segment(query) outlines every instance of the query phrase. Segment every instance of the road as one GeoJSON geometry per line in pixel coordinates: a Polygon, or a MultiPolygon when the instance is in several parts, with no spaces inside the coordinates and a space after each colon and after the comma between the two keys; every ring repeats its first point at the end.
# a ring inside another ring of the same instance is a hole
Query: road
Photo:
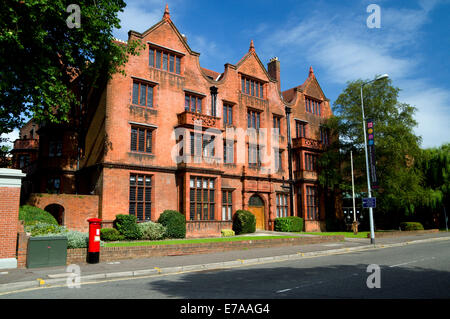
{"type": "Polygon", "coordinates": [[[14,298],[71,299],[94,299],[98,298],[117,299],[140,299],[144,298],[157,299],[279,299],[361,298],[450,298],[450,243],[446,241],[424,243],[343,254],[268,263],[223,269],[162,275],[133,279],[120,279],[91,283],[84,283],[78,288],[58,287],[42,288],[0,295],[2,299],[14,298]],[[379,281],[374,279],[375,272],[368,272],[368,265],[379,265],[379,281]],[[368,288],[367,282],[379,285],[379,288],[368,288]]]}

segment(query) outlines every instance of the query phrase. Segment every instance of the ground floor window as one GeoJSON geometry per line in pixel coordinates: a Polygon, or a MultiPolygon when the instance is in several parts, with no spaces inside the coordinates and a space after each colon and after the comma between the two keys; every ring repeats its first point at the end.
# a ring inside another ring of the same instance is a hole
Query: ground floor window
{"type": "Polygon", "coordinates": [[[277,194],[276,197],[277,214],[277,218],[280,217],[287,217],[288,215],[288,206],[287,195],[283,194],[277,194]]]}
{"type": "Polygon", "coordinates": [[[222,191],[222,220],[226,221],[227,219],[228,221],[232,219],[232,191],[222,191]]]}
{"type": "Polygon", "coordinates": [[[215,200],[214,202],[215,194],[215,183],[214,178],[200,177],[191,177],[190,182],[190,220],[214,220],[215,206],[215,200]]]}
{"type": "Polygon", "coordinates": [[[151,220],[151,202],[152,180],[152,176],[145,175],[131,174],[130,177],[129,205],[129,214],[136,216],[138,221],[147,221],[151,220]]]}
{"type": "Polygon", "coordinates": [[[307,212],[307,219],[312,220],[318,220],[319,216],[318,195],[317,187],[311,186],[307,186],[306,188],[307,212]]]}

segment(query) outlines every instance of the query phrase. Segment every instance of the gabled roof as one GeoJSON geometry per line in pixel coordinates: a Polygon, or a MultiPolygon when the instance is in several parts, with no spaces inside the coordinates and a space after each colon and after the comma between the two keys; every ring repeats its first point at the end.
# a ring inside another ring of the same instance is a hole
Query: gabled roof
{"type": "Polygon", "coordinates": [[[264,65],[261,61],[256,53],[253,40],[251,40],[250,45],[250,47],[248,53],[242,57],[240,61],[236,64],[236,68],[238,69],[241,65],[243,65],[245,61],[249,58],[253,56],[256,60],[265,74],[267,78],[271,81],[274,81],[268,73],[264,65]]]}
{"type": "Polygon", "coordinates": [[[312,65],[309,70],[309,74],[307,79],[304,82],[304,83],[296,87],[287,90],[282,92],[283,98],[284,98],[286,102],[291,102],[295,99],[297,90],[298,91],[304,93],[311,84],[315,84],[326,101],[327,99],[316,78],[313,70],[312,65]]]}
{"type": "Polygon", "coordinates": [[[162,19],[157,23],[142,33],[136,32],[138,31],[131,30],[128,32],[129,38],[132,34],[133,35],[139,38],[143,38],[149,34],[151,32],[155,30],[161,26],[167,23],[173,30],[181,42],[185,47],[186,49],[190,54],[199,56],[201,54],[200,53],[193,51],[188,44],[185,38],[179,31],[171,20],[167,3],[166,6],[164,14],[162,19]]]}

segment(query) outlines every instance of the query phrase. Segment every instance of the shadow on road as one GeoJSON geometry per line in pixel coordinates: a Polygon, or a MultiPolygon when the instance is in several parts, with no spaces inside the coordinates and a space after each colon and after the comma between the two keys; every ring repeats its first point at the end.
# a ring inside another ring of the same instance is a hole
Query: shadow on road
{"type": "Polygon", "coordinates": [[[259,298],[270,299],[281,298],[285,299],[302,298],[342,298],[347,299],[360,298],[450,298],[450,272],[414,267],[391,267],[384,265],[380,265],[379,288],[368,288],[367,284],[368,278],[370,283],[376,284],[374,271],[367,272],[368,265],[363,264],[305,268],[287,267],[276,267],[272,264],[266,267],[261,265],[244,269],[240,268],[230,269],[212,270],[190,273],[174,277],[168,276],[163,280],[152,281],[147,284],[149,289],[165,294],[168,298],[199,299],[208,298],[255,299],[259,298]]]}

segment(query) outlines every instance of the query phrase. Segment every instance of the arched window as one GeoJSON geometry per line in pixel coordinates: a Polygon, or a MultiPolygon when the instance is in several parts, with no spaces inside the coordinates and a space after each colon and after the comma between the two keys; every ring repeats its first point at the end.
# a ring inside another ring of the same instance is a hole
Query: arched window
{"type": "Polygon", "coordinates": [[[250,198],[249,202],[249,206],[255,206],[259,207],[260,206],[264,206],[264,202],[263,201],[259,195],[254,195],[250,198]]]}

